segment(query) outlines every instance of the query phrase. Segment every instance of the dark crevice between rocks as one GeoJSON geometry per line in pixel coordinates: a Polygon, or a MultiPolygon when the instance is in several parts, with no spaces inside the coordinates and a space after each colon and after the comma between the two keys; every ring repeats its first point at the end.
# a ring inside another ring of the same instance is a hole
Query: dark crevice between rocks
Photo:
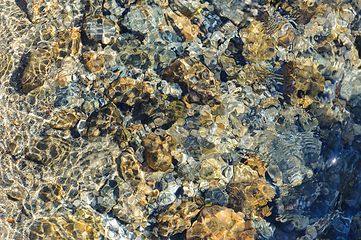
{"type": "MultiPolygon", "coordinates": [[[[176,234],[170,237],[170,240],[185,240],[186,238],[186,234],[187,230],[186,230],[181,233],[176,234]]],[[[193,221],[192,222],[193,224],[193,221]]]]}
{"type": "MultiPolygon", "coordinates": [[[[84,46],[88,46],[92,49],[96,49],[98,45],[98,42],[95,41],[91,39],[89,39],[84,29],[82,29],[81,32],[81,41],[83,45],[84,46]]],[[[103,49],[104,48],[106,47],[106,45],[100,42],[100,43],[103,49]]]]}
{"type": "Polygon", "coordinates": [[[16,0],[15,2],[18,7],[25,13],[29,21],[32,22],[31,18],[27,9],[27,5],[26,0],[16,0]]]}
{"type": "Polygon", "coordinates": [[[360,35],[356,37],[355,42],[355,46],[358,52],[359,57],[361,60],[361,35],[360,35]]]}
{"type": "Polygon", "coordinates": [[[97,42],[96,42],[93,40],[88,38],[85,31],[86,19],[87,14],[89,11],[90,6],[86,5],[84,6],[85,10],[85,14],[83,14],[83,18],[81,26],[81,41],[84,47],[85,46],[90,46],[92,47],[97,46],[97,42]]]}
{"type": "Polygon", "coordinates": [[[180,37],[182,42],[185,42],[187,39],[186,38],[181,31],[182,30],[178,28],[175,24],[174,20],[168,16],[166,14],[165,17],[166,21],[170,23],[170,24],[173,28],[176,34],[180,37]]]}
{"type": "Polygon", "coordinates": [[[16,92],[20,93],[24,93],[22,91],[22,87],[21,80],[23,76],[25,70],[29,63],[29,61],[31,54],[32,53],[28,52],[23,55],[20,60],[17,68],[14,70],[10,79],[10,85],[14,88],[16,92]]]}
{"type": "Polygon", "coordinates": [[[234,37],[230,39],[229,45],[227,49],[231,52],[231,57],[235,59],[237,65],[245,66],[247,63],[247,62],[243,54],[243,48],[244,44],[242,40],[241,39],[237,37],[234,37]]]}

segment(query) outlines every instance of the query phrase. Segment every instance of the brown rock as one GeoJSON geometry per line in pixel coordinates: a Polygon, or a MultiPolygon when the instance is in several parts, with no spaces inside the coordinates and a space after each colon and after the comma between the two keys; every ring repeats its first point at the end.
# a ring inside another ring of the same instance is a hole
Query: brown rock
{"type": "Polygon", "coordinates": [[[116,107],[114,103],[111,103],[106,105],[97,113],[90,116],[87,121],[87,129],[86,136],[92,141],[99,137],[103,137],[109,135],[114,135],[117,131],[117,130],[121,129],[122,117],[120,110],[116,107]]]}
{"type": "Polygon", "coordinates": [[[151,133],[142,138],[142,144],[144,147],[144,157],[147,162],[151,168],[155,170],[166,171],[172,167],[172,160],[171,149],[175,147],[176,139],[170,136],[161,137],[153,133],[151,133]]]}
{"type": "Polygon", "coordinates": [[[25,148],[25,159],[46,165],[50,166],[55,164],[67,158],[69,154],[71,147],[70,143],[59,137],[53,136],[47,136],[41,139],[32,140],[29,146],[25,148]]]}
{"type": "Polygon", "coordinates": [[[53,240],[58,239],[80,240],[97,239],[104,237],[104,229],[102,226],[101,217],[95,213],[90,210],[81,207],[72,214],[69,213],[50,217],[44,217],[40,219],[36,219],[30,227],[29,230],[30,230],[29,239],[49,239],[53,240]]]}
{"type": "Polygon", "coordinates": [[[129,184],[130,184],[134,191],[137,191],[139,186],[144,180],[141,175],[140,165],[134,157],[134,152],[130,149],[125,150],[127,151],[123,151],[120,157],[119,172],[119,173],[125,181],[129,184]]]}
{"type": "Polygon", "coordinates": [[[80,112],[72,109],[68,110],[64,109],[57,112],[53,113],[53,115],[50,119],[50,126],[53,128],[57,129],[61,129],[65,130],[66,129],[70,129],[74,127],[78,122],[82,116],[83,114],[80,112]]]}
{"type": "Polygon", "coordinates": [[[187,229],[191,227],[191,219],[195,217],[200,211],[199,207],[195,202],[189,201],[184,201],[177,199],[173,204],[168,207],[166,211],[160,214],[157,218],[159,225],[159,234],[162,236],[168,237],[173,235],[177,233],[180,233],[187,229]]]}
{"type": "Polygon", "coordinates": [[[91,72],[96,73],[100,71],[104,68],[105,61],[101,54],[97,54],[97,53],[92,51],[88,51],[83,54],[83,57],[85,64],[91,72]]]}
{"type": "Polygon", "coordinates": [[[245,215],[241,212],[237,213],[232,209],[216,205],[212,207],[207,207],[203,209],[198,218],[193,224],[191,228],[187,230],[186,237],[187,240],[196,239],[209,239],[216,240],[220,239],[227,240],[251,240],[256,239],[257,235],[255,230],[249,222],[244,219],[245,215]]]}
{"type": "Polygon", "coordinates": [[[150,208],[148,208],[148,203],[147,196],[150,196],[150,198],[155,197],[153,200],[157,201],[156,200],[157,193],[155,192],[153,193],[147,185],[143,184],[139,186],[139,191],[134,192],[132,187],[128,184],[124,182],[124,183],[120,184],[119,189],[119,197],[118,202],[112,209],[113,214],[119,219],[129,224],[129,226],[134,230],[140,227],[140,226],[145,227],[147,226],[147,222],[150,208]]]}
{"type": "Polygon", "coordinates": [[[187,58],[178,59],[173,62],[163,73],[162,78],[170,82],[177,82],[185,84],[188,88],[188,93],[185,100],[192,103],[192,102],[196,103],[205,104],[212,106],[220,103],[220,95],[218,91],[219,83],[213,76],[213,73],[204,65],[200,62],[196,60],[189,57],[185,57],[187,58]]]}
{"type": "Polygon", "coordinates": [[[272,59],[276,51],[276,45],[277,45],[276,41],[273,37],[269,37],[266,33],[267,29],[262,22],[257,21],[253,21],[246,29],[242,29],[240,33],[245,40],[244,51],[243,53],[246,59],[252,62],[260,62],[272,59]]]}
{"type": "Polygon", "coordinates": [[[58,40],[56,45],[53,47],[54,55],[57,59],[62,59],[69,56],[76,56],[79,52],[81,45],[80,32],[77,30],[72,30],[68,31],[64,30],[66,31],[61,31],[58,36],[58,40]]]}
{"type": "Polygon", "coordinates": [[[291,61],[287,63],[282,66],[281,73],[284,77],[281,81],[284,87],[284,94],[289,98],[289,102],[293,105],[299,107],[306,108],[310,106],[317,98],[319,93],[324,91],[324,78],[317,68],[317,66],[309,59],[307,59],[302,62],[295,62],[291,61]]]}
{"type": "Polygon", "coordinates": [[[254,213],[258,212],[268,214],[269,211],[257,211],[262,207],[266,205],[275,195],[274,189],[265,183],[264,177],[260,177],[265,173],[263,166],[258,164],[256,161],[252,160],[248,164],[255,168],[257,168],[258,172],[254,170],[249,166],[242,163],[239,163],[234,169],[234,177],[229,183],[227,187],[227,191],[229,195],[229,200],[228,207],[229,207],[237,211],[241,211],[246,214],[247,217],[252,217],[254,213]]]}
{"type": "Polygon", "coordinates": [[[196,39],[199,32],[199,28],[196,24],[192,24],[190,19],[184,16],[178,15],[174,12],[172,11],[168,11],[167,14],[168,15],[170,19],[172,19],[174,27],[178,28],[181,32],[186,40],[188,42],[192,41],[196,39]]]}
{"type": "Polygon", "coordinates": [[[139,81],[128,77],[123,77],[125,78],[120,78],[112,83],[108,89],[107,95],[115,104],[124,103],[128,105],[128,106],[132,106],[139,102],[144,101],[149,99],[150,94],[152,94],[153,90],[152,86],[148,83],[139,81]]]}
{"type": "Polygon", "coordinates": [[[279,104],[279,100],[274,97],[269,97],[267,98],[262,98],[260,103],[260,107],[263,107],[261,108],[266,109],[270,107],[271,106],[278,106],[279,104]]]}
{"type": "Polygon", "coordinates": [[[39,198],[46,202],[51,201],[56,201],[61,199],[62,197],[62,187],[58,184],[56,184],[50,183],[46,185],[40,190],[39,197],[39,198]]]}
{"type": "Polygon", "coordinates": [[[296,33],[294,29],[293,28],[289,28],[286,33],[286,34],[278,38],[278,46],[281,46],[285,48],[289,46],[291,43],[292,45],[294,38],[295,40],[296,33]]]}
{"type": "Polygon", "coordinates": [[[51,50],[49,46],[43,43],[41,43],[35,51],[31,55],[27,66],[24,71],[21,81],[22,91],[26,94],[35,89],[42,86],[44,83],[49,67],[52,62],[53,55],[51,50]]]}

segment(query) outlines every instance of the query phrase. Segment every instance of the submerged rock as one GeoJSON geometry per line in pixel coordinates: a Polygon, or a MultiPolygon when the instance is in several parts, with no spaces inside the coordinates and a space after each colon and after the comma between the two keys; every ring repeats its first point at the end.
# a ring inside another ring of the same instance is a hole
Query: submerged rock
{"type": "Polygon", "coordinates": [[[165,237],[174,235],[174,234],[182,232],[187,229],[191,227],[191,219],[197,215],[200,210],[198,205],[194,202],[190,201],[182,201],[177,199],[174,203],[167,208],[167,210],[159,214],[157,220],[159,224],[158,231],[160,235],[165,237]]]}
{"type": "Polygon", "coordinates": [[[21,79],[21,90],[26,94],[35,89],[39,88],[44,84],[49,67],[53,60],[53,55],[52,51],[49,46],[43,43],[39,45],[35,51],[31,55],[28,64],[24,71],[23,75],[21,79]]]}
{"type": "Polygon", "coordinates": [[[191,228],[187,230],[186,239],[214,239],[212,240],[221,239],[240,239],[244,240],[249,239],[257,239],[257,234],[255,230],[252,226],[251,222],[245,220],[245,215],[241,212],[236,212],[232,209],[221,207],[216,205],[216,206],[204,208],[195,222],[193,223],[191,228]]]}
{"type": "Polygon", "coordinates": [[[57,129],[61,129],[65,130],[66,129],[70,129],[74,127],[78,122],[82,116],[82,113],[78,111],[76,111],[72,109],[73,110],[62,110],[55,113],[53,113],[53,115],[50,120],[50,126],[53,128],[57,129]]]}
{"type": "Polygon", "coordinates": [[[96,213],[88,209],[84,208],[78,208],[74,213],[70,215],[64,214],[60,214],[47,218],[36,219],[30,227],[30,232],[29,237],[32,239],[41,239],[45,238],[50,239],[95,239],[104,236],[104,229],[101,225],[101,217],[96,213]]]}
{"type": "Polygon", "coordinates": [[[58,184],[53,184],[49,183],[51,184],[46,185],[40,190],[39,194],[39,198],[46,202],[51,201],[56,201],[61,199],[62,191],[62,189],[60,185],[58,184]]]}
{"type": "Polygon", "coordinates": [[[70,143],[63,139],[59,137],[53,136],[48,136],[37,140],[33,140],[31,145],[26,148],[24,154],[26,159],[32,161],[46,165],[50,166],[56,164],[61,161],[65,159],[69,156],[71,148],[70,143]]]}
{"type": "Polygon", "coordinates": [[[153,92],[152,86],[148,82],[140,81],[126,77],[120,78],[112,83],[111,84],[107,91],[107,95],[114,103],[118,105],[122,104],[126,104],[131,107],[137,104],[141,104],[143,101],[147,101],[153,92]]]}
{"type": "Polygon", "coordinates": [[[359,237],[360,183],[361,95],[360,24],[361,6],[358,1],[340,2],[295,1],[177,0],[138,1],[134,0],[1,0],[0,5],[0,157],[1,212],[1,239],[160,239],[164,238],[211,239],[355,239],[359,237]]]}
{"type": "Polygon", "coordinates": [[[162,77],[167,81],[172,82],[177,82],[184,85],[188,90],[188,93],[183,93],[186,97],[186,101],[203,104],[212,105],[220,103],[220,96],[218,90],[219,82],[213,77],[213,73],[209,71],[209,69],[200,62],[196,60],[189,57],[182,59],[178,59],[171,64],[164,72],[162,77]]]}
{"type": "MultiPolygon", "coordinates": [[[[249,166],[242,163],[239,163],[234,169],[234,178],[230,182],[227,187],[227,191],[229,195],[229,202],[228,207],[229,207],[237,211],[242,211],[246,216],[251,218],[252,215],[256,214],[256,212],[260,212],[262,217],[270,215],[269,211],[260,211],[260,209],[267,205],[267,203],[273,199],[275,195],[275,191],[272,187],[268,185],[263,176],[258,173],[249,166]]],[[[264,173],[262,170],[261,172],[263,175],[264,173]]]]}
{"type": "Polygon", "coordinates": [[[151,168],[155,170],[166,171],[172,167],[172,157],[171,152],[175,147],[176,141],[173,137],[169,136],[162,137],[155,134],[151,133],[142,138],[142,144],[144,147],[144,158],[147,162],[151,168]]]}
{"type": "Polygon", "coordinates": [[[92,141],[100,137],[104,137],[113,135],[122,127],[121,123],[123,118],[122,114],[112,102],[102,108],[99,112],[94,113],[88,118],[87,123],[86,137],[92,141]]]}
{"type": "Polygon", "coordinates": [[[76,56],[79,52],[81,47],[81,38],[80,40],[81,35],[79,31],[73,30],[71,31],[63,31],[59,33],[57,42],[54,48],[53,49],[54,53],[54,57],[58,59],[63,59],[70,56],[72,57],[76,56]]]}

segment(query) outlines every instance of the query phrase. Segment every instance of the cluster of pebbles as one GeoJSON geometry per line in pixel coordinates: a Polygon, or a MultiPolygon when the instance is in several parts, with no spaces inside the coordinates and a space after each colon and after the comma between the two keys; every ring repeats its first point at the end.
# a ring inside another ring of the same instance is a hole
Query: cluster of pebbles
{"type": "Polygon", "coordinates": [[[263,239],[361,239],[361,185],[359,177],[361,173],[361,1],[263,0],[75,0],[1,0],[0,8],[0,239],[238,239],[242,240],[263,239]]]}

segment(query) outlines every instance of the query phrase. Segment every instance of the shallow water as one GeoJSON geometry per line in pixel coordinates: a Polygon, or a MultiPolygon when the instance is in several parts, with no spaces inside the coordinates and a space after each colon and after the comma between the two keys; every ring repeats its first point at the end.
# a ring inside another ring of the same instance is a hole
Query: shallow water
{"type": "Polygon", "coordinates": [[[343,239],[361,239],[360,186],[361,110],[361,4],[357,1],[279,1],[194,0],[190,1],[176,0],[75,0],[70,2],[59,0],[1,0],[0,5],[0,221],[0,239],[343,239]]]}

